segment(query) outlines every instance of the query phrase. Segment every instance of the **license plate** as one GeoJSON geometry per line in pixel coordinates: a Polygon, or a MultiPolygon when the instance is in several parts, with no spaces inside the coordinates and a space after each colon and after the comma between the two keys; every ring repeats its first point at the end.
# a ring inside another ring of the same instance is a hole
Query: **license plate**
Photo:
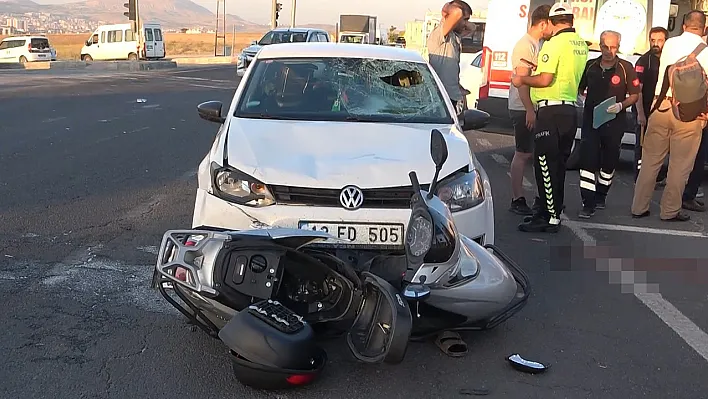
{"type": "Polygon", "coordinates": [[[364,224],[360,223],[330,222],[300,221],[298,225],[299,229],[318,231],[325,232],[344,241],[345,242],[327,241],[324,245],[331,245],[339,247],[366,247],[389,248],[399,248],[403,246],[404,234],[403,224],[380,223],[364,224]]]}

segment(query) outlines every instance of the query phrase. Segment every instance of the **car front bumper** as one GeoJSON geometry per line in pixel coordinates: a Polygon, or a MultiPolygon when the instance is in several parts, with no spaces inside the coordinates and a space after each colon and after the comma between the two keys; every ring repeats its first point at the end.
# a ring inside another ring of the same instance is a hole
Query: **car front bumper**
{"type": "MultiPolygon", "coordinates": [[[[410,209],[360,209],[351,211],[335,207],[325,207],[286,205],[276,205],[260,208],[255,208],[243,206],[228,202],[200,188],[197,191],[192,227],[197,228],[209,227],[233,230],[239,230],[268,227],[298,228],[299,222],[304,220],[336,223],[341,222],[374,224],[381,223],[399,223],[404,225],[404,234],[410,217],[410,209]]],[[[494,243],[494,224],[493,205],[490,194],[483,202],[475,207],[452,214],[459,232],[483,245],[494,243]]]]}

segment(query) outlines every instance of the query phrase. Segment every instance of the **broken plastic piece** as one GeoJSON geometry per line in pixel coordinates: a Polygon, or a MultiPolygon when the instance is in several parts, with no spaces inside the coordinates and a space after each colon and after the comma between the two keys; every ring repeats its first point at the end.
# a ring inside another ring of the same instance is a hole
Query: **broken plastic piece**
{"type": "Polygon", "coordinates": [[[459,392],[460,395],[481,396],[486,396],[490,394],[490,390],[488,389],[482,388],[479,388],[475,389],[460,389],[459,392]]]}
{"type": "Polygon", "coordinates": [[[135,101],[138,103],[146,103],[146,99],[140,99],[140,98],[135,101]]]}
{"type": "Polygon", "coordinates": [[[518,354],[514,354],[506,358],[510,363],[516,370],[532,374],[535,374],[545,372],[548,368],[548,366],[538,362],[527,360],[523,358],[518,354]]]}

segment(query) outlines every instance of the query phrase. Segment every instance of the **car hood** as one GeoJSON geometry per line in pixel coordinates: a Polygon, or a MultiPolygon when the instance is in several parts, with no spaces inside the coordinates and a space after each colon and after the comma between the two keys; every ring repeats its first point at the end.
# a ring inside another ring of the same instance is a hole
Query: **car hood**
{"type": "Polygon", "coordinates": [[[467,140],[455,129],[456,134],[451,133],[452,125],[391,124],[353,122],[308,122],[243,119],[234,118],[230,123],[226,145],[229,165],[267,184],[339,189],[347,185],[355,185],[362,188],[410,186],[409,172],[415,171],[421,184],[428,184],[432,179],[435,167],[431,159],[430,150],[431,129],[436,128],[445,135],[448,148],[448,158],[440,174],[441,178],[449,175],[467,165],[474,168],[470,149],[467,140]]]}
{"type": "Polygon", "coordinates": [[[251,45],[242,50],[244,51],[243,52],[249,55],[253,56],[264,46],[259,45],[255,44],[257,45],[251,45]]]}

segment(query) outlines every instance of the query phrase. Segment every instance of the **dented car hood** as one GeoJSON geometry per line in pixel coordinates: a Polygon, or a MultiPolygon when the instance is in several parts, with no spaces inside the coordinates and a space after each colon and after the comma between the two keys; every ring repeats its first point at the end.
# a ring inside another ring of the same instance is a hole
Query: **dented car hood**
{"type": "Polygon", "coordinates": [[[431,130],[436,128],[444,134],[447,141],[449,156],[439,176],[444,177],[468,165],[474,168],[467,140],[460,134],[451,133],[452,125],[409,124],[396,124],[353,122],[288,121],[233,118],[229,126],[225,149],[229,165],[267,184],[340,189],[347,185],[355,185],[362,188],[406,186],[410,184],[408,173],[415,170],[422,185],[432,181],[435,167],[430,157],[430,144],[431,130]]]}

